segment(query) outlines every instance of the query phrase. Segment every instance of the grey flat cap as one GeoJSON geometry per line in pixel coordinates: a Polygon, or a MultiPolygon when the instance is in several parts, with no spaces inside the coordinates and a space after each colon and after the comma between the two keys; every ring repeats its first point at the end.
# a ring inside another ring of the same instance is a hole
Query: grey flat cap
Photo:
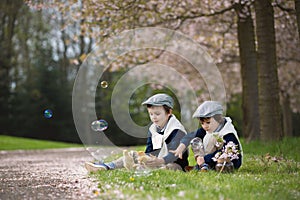
{"type": "Polygon", "coordinates": [[[149,105],[160,106],[165,105],[173,109],[174,103],[173,99],[169,95],[162,93],[158,93],[160,94],[156,94],[152,96],[142,103],[142,105],[149,105]]]}
{"type": "Polygon", "coordinates": [[[223,114],[223,109],[222,105],[218,102],[214,101],[205,101],[197,108],[193,115],[193,118],[206,117],[211,117],[217,114],[223,114]]]}

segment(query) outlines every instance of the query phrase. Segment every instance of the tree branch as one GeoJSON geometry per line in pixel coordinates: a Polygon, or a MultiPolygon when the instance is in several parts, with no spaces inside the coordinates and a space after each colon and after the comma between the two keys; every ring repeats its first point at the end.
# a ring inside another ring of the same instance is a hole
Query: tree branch
{"type": "Polygon", "coordinates": [[[297,13],[296,12],[295,9],[291,8],[288,8],[279,3],[278,0],[275,0],[274,5],[274,7],[277,7],[283,11],[293,14],[297,13]]]}
{"type": "Polygon", "coordinates": [[[189,19],[193,19],[201,17],[207,17],[219,15],[231,10],[235,8],[235,6],[237,5],[233,4],[232,5],[228,7],[218,11],[215,11],[211,13],[195,13],[195,15],[188,15],[180,17],[180,16],[177,18],[189,19]]]}

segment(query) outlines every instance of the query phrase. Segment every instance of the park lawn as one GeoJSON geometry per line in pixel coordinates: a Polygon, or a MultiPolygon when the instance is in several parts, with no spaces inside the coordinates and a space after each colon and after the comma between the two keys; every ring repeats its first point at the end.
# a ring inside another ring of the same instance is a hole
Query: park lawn
{"type": "Polygon", "coordinates": [[[14,137],[10,136],[0,135],[0,150],[22,150],[37,149],[41,149],[60,148],[79,147],[83,147],[82,145],[78,144],[69,143],[59,142],[49,141],[33,139],[18,137],[14,137]]]}
{"type": "MultiPolygon", "coordinates": [[[[259,142],[252,142],[246,145],[243,141],[244,159],[243,166],[236,172],[229,174],[224,173],[220,174],[214,171],[204,172],[191,172],[187,173],[176,171],[158,170],[154,170],[147,174],[142,175],[123,169],[119,170],[103,171],[90,174],[98,179],[98,189],[93,193],[101,199],[199,199],[225,199],[235,200],[245,199],[249,200],[253,199],[257,200],[262,199],[267,200],[300,199],[300,180],[299,173],[300,165],[299,148],[300,138],[289,138],[279,142],[274,142],[266,144],[259,142]]],[[[195,164],[190,153],[190,164],[195,164]]]]}

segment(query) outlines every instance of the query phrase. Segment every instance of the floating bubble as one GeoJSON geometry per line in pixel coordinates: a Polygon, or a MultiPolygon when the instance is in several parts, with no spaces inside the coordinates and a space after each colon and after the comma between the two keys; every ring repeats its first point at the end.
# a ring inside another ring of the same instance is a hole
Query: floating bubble
{"type": "Polygon", "coordinates": [[[201,139],[197,137],[193,139],[193,141],[192,139],[190,143],[193,149],[197,149],[198,150],[203,149],[203,144],[201,139]]]}
{"type": "Polygon", "coordinates": [[[97,160],[101,163],[104,163],[104,159],[107,158],[101,154],[100,154],[97,152],[91,152],[91,155],[97,160]]]}
{"type": "Polygon", "coordinates": [[[108,86],[108,82],[106,81],[102,81],[101,84],[102,89],[103,88],[107,88],[108,86]]]}
{"type": "Polygon", "coordinates": [[[105,120],[101,119],[102,120],[97,120],[93,122],[92,121],[91,128],[95,131],[103,131],[107,129],[108,128],[108,124],[105,120]]]}
{"type": "Polygon", "coordinates": [[[52,110],[48,109],[47,109],[45,110],[44,111],[44,117],[48,119],[52,117],[53,115],[53,114],[52,110]]]}

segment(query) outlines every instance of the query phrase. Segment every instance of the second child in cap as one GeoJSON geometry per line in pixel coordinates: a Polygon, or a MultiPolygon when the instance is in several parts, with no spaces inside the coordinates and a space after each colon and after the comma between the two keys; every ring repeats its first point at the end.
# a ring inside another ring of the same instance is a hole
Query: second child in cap
{"type": "Polygon", "coordinates": [[[182,139],[180,144],[175,151],[171,151],[177,156],[181,157],[182,153],[186,151],[187,147],[191,144],[192,148],[197,164],[194,168],[199,170],[204,171],[215,168],[216,163],[213,159],[218,152],[221,152],[221,149],[230,142],[236,144],[240,152],[239,158],[232,160],[235,169],[237,169],[241,166],[243,154],[242,153],[242,147],[239,138],[230,118],[228,117],[223,117],[223,109],[222,105],[218,102],[214,101],[205,101],[198,107],[193,115],[193,118],[197,118],[200,122],[202,127],[195,131],[188,134],[182,139]],[[217,141],[217,138],[221,138],[222,142],[217,141]]]}

